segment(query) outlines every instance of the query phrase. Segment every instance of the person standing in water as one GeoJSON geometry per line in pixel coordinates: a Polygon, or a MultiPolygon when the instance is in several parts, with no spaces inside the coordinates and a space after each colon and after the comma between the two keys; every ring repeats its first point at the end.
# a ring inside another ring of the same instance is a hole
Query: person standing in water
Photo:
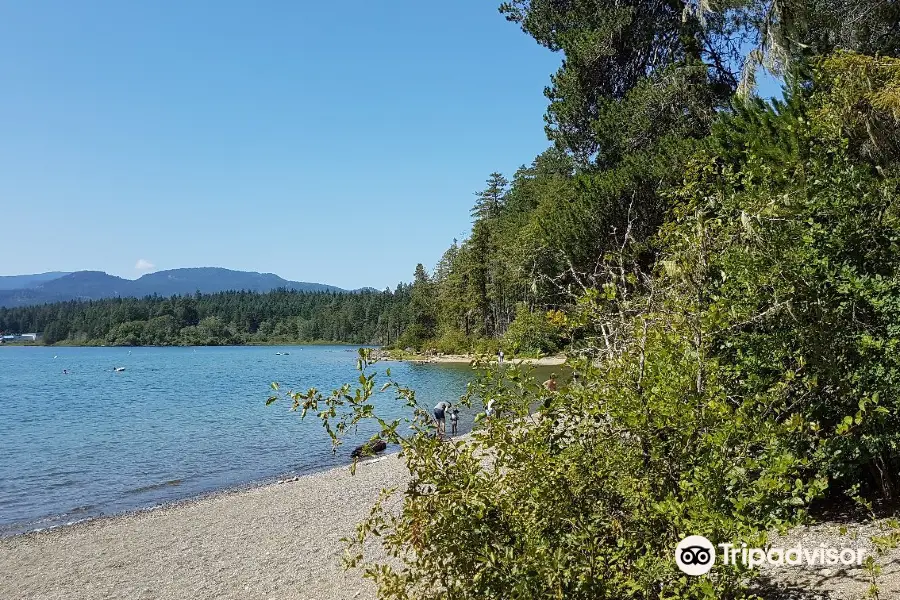
{"type": "Polygon", "coordinates": [[[443,436],[446,432],[446,411],[453,405],[449,402],[441,401],[435,406],[433,411],[437,427],[438,436],[443,436]]]}
{"type": "Polygon", "coordinates": [[[456,435],[458,430],[459,408],[454,408],[449,411],[451,413],[449,414],[451,425],[451,435],[456,435]]]}
{"type": "Polygon", "coordinates": [[[550,378],[544,382],[543,386],[547,391],[552,392],[556,392],[557,390],[556,374],[551,372],[550,378]]]}

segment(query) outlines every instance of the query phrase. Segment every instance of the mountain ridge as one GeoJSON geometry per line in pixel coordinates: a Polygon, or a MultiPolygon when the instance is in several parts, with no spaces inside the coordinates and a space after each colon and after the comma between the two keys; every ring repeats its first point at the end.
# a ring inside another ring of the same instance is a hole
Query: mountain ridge
{"type": "Polygon", "coordinates": [[[299,291],[327,291],[344,293],[348,290],[320,283],[291,281],[274,274],[234,270],[218,267],[194,267],[158,271],[146,274],[133,281],[99,271],[53,272],[41,274],[8,276],[0,277],[0,307],[14,307],[74,300],[96,300],[115,297],[141,297],[153,295],[167,296],[191,294],[196,292],[211,293],[242,290],[260,292],[266,292],[281,288],[299,291]],[[20,282],[22,287],[12,288],[7,286],[20,282]]]}
{"type": "Polygon", "coordinates": [[[20,289],[33,287],[35,285],[67,275],[71,274],[71,272],[54,271],[43,273],[18,275],[0,276],[0,291],[20,289]]]}

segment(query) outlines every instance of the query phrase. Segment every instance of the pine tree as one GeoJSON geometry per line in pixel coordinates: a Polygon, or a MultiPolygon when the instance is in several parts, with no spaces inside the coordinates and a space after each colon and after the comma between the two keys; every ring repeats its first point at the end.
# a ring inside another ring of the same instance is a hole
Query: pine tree
{"type": "Polygon", "coordinates": [[[471,214],[476,221],[481,220],[496,219],[501,213],[505,204],[505,198],[509,183],[503,175],[497,172],[493,172],[486,182],[487,186],[484,190],[476,193],[476,201],[474,206],[471,210],[471,214]]]}

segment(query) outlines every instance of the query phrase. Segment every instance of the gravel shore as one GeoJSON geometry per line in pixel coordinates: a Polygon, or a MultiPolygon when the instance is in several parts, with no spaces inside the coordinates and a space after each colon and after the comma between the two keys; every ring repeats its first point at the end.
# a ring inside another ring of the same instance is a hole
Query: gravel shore
{"type": "MultiPolygon", "coordinates": [[[[360,463],[354,476],[344,467],[243,491],[228,492],[159,509],[96,520],[0,540],[0,600],[188,599],[374,600],[375,588],[356,571],[346,573],[340,565],[344,547],[341,538],[353,534],[356,523],[363,520],[383,487],[403,486],[409,475],[395,453],[360,463]]],[[[866,597],[870,581],[862,569],[792,568],[763,568],[759,591],[763,597],[782,600],[848,600],[866,597]]],[[[871,548],[868,537],[887,533],[878,523],[849,523],[849,534],[840,534],[841,523],[825,523],[793,530],[785,537],[770,540],[774,546],[814,548],[822,544],[871,548]]],[[[878,580],[882,598],[900,598],[900,550],[893,550],[878,560],[884,570],[878,580]]],[[[368,558],[383,558],[376,544],[367,546],[368,558]]]]}
{"type": "MultiPolygon", "coordinates": [[[[783,536],[774,535],[770,540],[771,547],[790,548],[798,545],[811,550],[823,545],[833,548],[847,548],[864,549],[866,555],[876,559],[881,571],[876,580],[879,594],[876,598],[887,599],[900,599],[900,549],[894,548],[879,556],[870,538],[890,536],[892,530],[884,520],[862,523],[848,520],[844,522],[825,522],[793,529],[783,536]]],[[[870,576],[863,568],[841,566],[824,568],[820,566],[766,566],[762,568],[760,580],[765,591],[764,597],[774,600],[859,600],[875,597],[868,593],[872,582],[870,576]]]]}
{"type": "Polygon", "coordinates": [[[340,538],[353,534],[356,524],[366,516],[382,488],[403,484],[407,475],[404,465],[394,454],[361,463],[352,477],[347,467],[304,476],[286,482],[204,498],[150,511],[102,519],[0,540],[0,596],[3,600],[156,599],[271,599],[314,600],[375,598],[374,587],[357,572],[345,572],[340,563],[344,545],[340,538]]]}

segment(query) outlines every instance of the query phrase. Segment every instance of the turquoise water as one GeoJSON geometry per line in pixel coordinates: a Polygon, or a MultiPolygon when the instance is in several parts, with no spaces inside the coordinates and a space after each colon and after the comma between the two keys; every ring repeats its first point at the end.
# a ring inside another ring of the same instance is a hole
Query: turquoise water
{"type": "MultiPolygon", "coordinates": [[[[219,489],[244,485],[286,474],[304,473],[349,463],[350,450],[375,432],[372,426],[364,427],[333,456],[329,439],[314,415],[302,422],[285,401],[265,407],[272,380],[297,390],[315,387],[325,392],[356,379],[356,349],[330,346],[266,347],[138,348],[76,348],[0,347],[0,536],[59,525],[91,517],[149,507],[219,489]]],[[[378,363],[379,372],[390,366],[394,379],[416,390],[419,399],[431,406],[441,399],[453,401],[463,393],[472,373],[467,365],[415,365],[404,363],[378,363]]],[[[401,403],[386,394],[378,402],[378,413],[389,418],[407,413],[401,403]]],[[[473,413],[465,410],[460,417],[460,434],[471,428],[473,413]]]]}

